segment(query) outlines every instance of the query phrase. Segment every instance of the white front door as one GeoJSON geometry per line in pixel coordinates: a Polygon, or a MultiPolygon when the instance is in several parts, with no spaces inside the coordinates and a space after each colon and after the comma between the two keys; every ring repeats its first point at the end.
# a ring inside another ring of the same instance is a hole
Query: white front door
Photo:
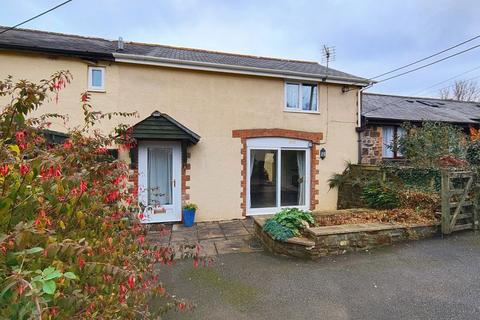
{"type": "Polygon", "coordinates": [[[143,223],[148,223],[177,221],[181,221],[182,214],[181,211],[181,146],[180,142],[144,141],[140,141],[138,147],[138,187],[139,201],[145,206],[143,223]]]}

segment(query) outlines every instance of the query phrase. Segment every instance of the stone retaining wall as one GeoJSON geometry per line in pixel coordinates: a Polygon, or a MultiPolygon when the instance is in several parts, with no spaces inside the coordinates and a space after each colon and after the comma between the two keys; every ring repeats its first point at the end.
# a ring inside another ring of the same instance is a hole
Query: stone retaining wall
{"type": "Polygon", "coordinates": [[[407,226],[396,224],[385,224],[381,223],[359,224],[342,225],[310,228],[306,230],[306,237],[297,237],[289,239],[285,242],[273,240],[270,235],[262,231],[263,224],[267,218],[255,218],[255,234],[269,251],[274,253],[309,259],[317,259],[323,256],[338,255],[350,252],[366,250],[393,244],[399,242],[411,240],[416,240],[433,236],[439,233],[439,224],[422,224],[407,226]]]}
{"type": "Polygon", "coordinates": [[[316,243],[313,241],[306,238],[302,238],[298,237],[291,238],[284,242],[279,241],[275,240],[267,233],[262,231],[264,220],[257,218],[254,219],[255,231],[255,235],[262,243],[266,249],[273,253],[296,257],[303,258],[312,258],[317,253],[314,251],[316,243]]]}

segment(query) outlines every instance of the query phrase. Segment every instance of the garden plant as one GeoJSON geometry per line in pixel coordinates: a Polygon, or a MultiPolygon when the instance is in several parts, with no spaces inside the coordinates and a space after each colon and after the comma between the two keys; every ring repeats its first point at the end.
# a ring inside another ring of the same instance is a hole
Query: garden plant
{"type": "Polygon", "coordinates": [[[292,237],[298,236],[301,234],[301,230],[306,227],[313,226],[315,222],[314,218],[310,212],[302,210],[295,208],[285,208],[266,221],[264,225],[263,230],[271,235],[276,240],[284,241],[292,237]]]}
{"type": "Polygon", "coordinates": [[[101,120],[134,115],[125,113],[102,113],[91,107],[88,93],[79,94],[79,108],[83,108],[84,124],[68,131],[69,138],[60,144],[51,144],[43,134],[52,118],[66,121],[65,116],[50,114],[35,118],[32,114],[48,102],[56,103],[62,90],[71,80],[71,73],[63,71],[37,83],[24,80],[16,82],[10,77],[0,83],[0,101],[5,102],[0,115],[0,319],[155,319],[170,309],[182,310],[191,307],[188,303],[168,294],[158,279],[159,266],[172,264],[174,254],[170,248],[149,246],[146,240],[146,232],[139,219],[135,192],[130,192],[129,169],[127,165],[110,157],[107,148],[119,146],[125,148],[133,146],[126,126],[120,125],[111,134],[103,134],[95,129],[95,125],[101,120]],[[159,308],[152,310],[148,304],[155,298],[159,308]]]}

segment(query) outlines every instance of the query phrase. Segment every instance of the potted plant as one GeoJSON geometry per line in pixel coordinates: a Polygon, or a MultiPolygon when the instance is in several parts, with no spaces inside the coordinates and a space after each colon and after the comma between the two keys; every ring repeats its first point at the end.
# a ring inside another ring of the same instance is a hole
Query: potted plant
{"type": "Polygon", "coordinates": [[[192,227],[194,223],[195,217],[195,213],[198,207],[196,204],[192,203],[188,203],[183,206],[183,222],[185,227],[192,227]]]}

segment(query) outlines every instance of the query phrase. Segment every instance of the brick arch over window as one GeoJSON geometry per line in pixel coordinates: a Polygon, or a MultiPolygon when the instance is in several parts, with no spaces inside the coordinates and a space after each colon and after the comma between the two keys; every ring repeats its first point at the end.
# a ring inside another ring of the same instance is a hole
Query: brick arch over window
{"type": "Polygon", "coordinates": [[[312,142],[311,155],[311,159],[310,163],[311,167],[310,174],[310,209],[313,210],[319,202],[317,197],[318,193],[318,182],[317,178],[319,162],[319,150],[318,145],[323,138],[323,133],[319,132],[312,132],[275,128],[270,129],[248,129],[232,130],[232,138],[241,138],[241,163],[242,167],[241,176],[241,205],[242,215],[245,216],[247,207],[247,179],[246,175],[247,169],[247,145],[246,140],[250,138],[271,137],[277,137],[304,140],[312,142]]]}

